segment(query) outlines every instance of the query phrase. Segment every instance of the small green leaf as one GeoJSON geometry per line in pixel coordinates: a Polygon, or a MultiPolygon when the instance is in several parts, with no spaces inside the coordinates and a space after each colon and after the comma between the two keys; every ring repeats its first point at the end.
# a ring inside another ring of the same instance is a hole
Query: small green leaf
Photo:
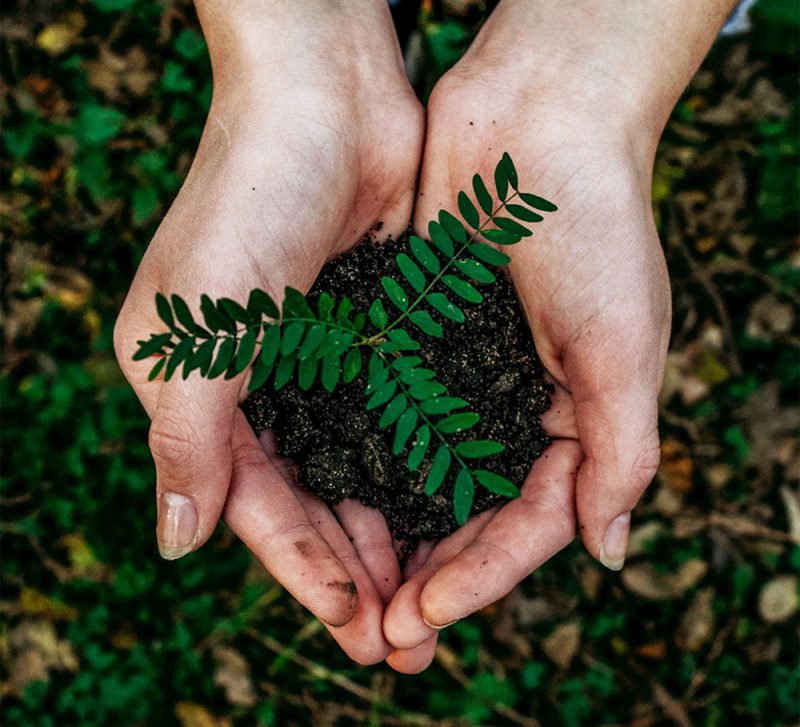
{"type": "Polygon", "coordinates": [[[342,379],[345,384],[349,384],[357,377],[361,370],[362,366],[362,356],[360,348],[356,347],[351,349],[346,356],[343,364],[342,379]]]}
{"type": "Polygon", "coordinates": [[[447,232],[449,236],[459,243],[465,243],[468,237],[468,234],[463,224],[453,215],[445,210],[441,210],[438,215],[439,221],[442,226],[447,232]]]}
{"type": "Polygon", "coordinates": [[[220,330],[224,330],[232,334],[237,330],[234,321],[223,313],[218,310],[217,307],[208,295],[204,294],[201,297],[200,309],[206,325],[211,331],[216,332],[220,330]]]}
{"type": "Polygon", "coordinates": [[[425,400],[446,393],[447,389],[443,384],[433,381],[421,381],[421,382],[411,385],[409,389],[409,394],[414,398],[418,400],[425,400]]]}
{"type": "Polygon", "coordinates": [[[281,342],[280,350],[281,356],[286,356],[297,351],[301,340],[305,331],[305,323],[300,321],[296,321],[285,326],[281,342]]]}
{"type": "Polygon", "coordinates": [[[459,192],[457,202],[460,213],[465,221],[472,227],[477,229],[480,224],[480,217],[477,209],[464,191],[459,192]]]}
{"type": "Polygon", "coordinates": [[[513,189],[517,191],[518,185],[518,178],[516,169],[510,156],[507,152],[502,155],[500,163],[503,165],[505,175],[513,189]]]}
{"type": "Polygon", "coordinates": [[[422,363],[422,359],[417,356],[402,356],[392,361],[392,368],[398,371],[403,371],[417,366],[422,363]]]}
{"type": "Polygon", "coordinates": [[[251,376],[248,385],[248,394],[262,387],[267,380],[271,372],[271,368],[267,368],[262,361],[261,356],[260,356],[255,359],[251,372],[251,376]]]}
{"type": "Polygon", "coordinates": [[[459,307],[450,301],[446,294],[435,292],[427,295],[425,300],[436,310],[445,317],[456,322],[460,323],[465,320],[465,316],[459,307]]]}
{"type": "MultiPolygon", "coordinates": [[[[309,357],[319,348],[326,336],[327,328],[324,324],[315,324],[308,331],[303,342],[298,351],[298,357],[301,361],[309,357]]],[[[300,322],[291,324],[287,328],[287,333],[290,328],[295,325],[304,326],[300,322]]]]}
{"type": "Polygon", "coordinates": [[[480,420],[480,416],[476,413],[472,412],[462,412],[453,414],[442,420],[436,423],[436,428],[441,432],[447,434],[455,433],[467,430],[473,427],[480,420]]]}
{"type": "Polygon", "coordinates": [[[460,271],[472,279],[482,283],[493,283],[496,279],[495,275],[479,262],[471,259],[455,260],[454,264],[460,271]]]}
{"type": "Polygon", "coordinates": [[[461,456],[467,458],[479,458],[494,455],[504,451],[506,446],[501,443],[491,440],[470,440],[472,441],[462,442],[456,446],[455,451],[461,456]]]}
{"type": "Polygon", "coordinates": [[[354,317],[352,325],[353,328],[360,333],[363,329],[366,323],[366,316],[362,313],[358,312],[354,317]]]}
{"type": "Polygon", "coordinates": [[[225,372],[230,362],[234,355],[236,347],[236,341],[232,338],[224,338],[216,353],[215,359],[207,374],[207,378],[212,379],[217,377],[225,372]]]}
{"type": "Polygon", "coordinates": [[[388,367],[371,367],[370,373],[368,375],[368,381],[365,394],[370,394],[381,386],[389,379],[390,371],[388,367]]]}
{"type": "Polygon", "coordinates": [[[366,406],[366,410],[370,411],[386,404],[394,395],[397,389],[397,379],[390,379],[375,388],[374,392],[368,400],[366,406]]]}
{"type": "Polygon", "coordinates": [[[440,324],[433,320],[433,319],[425,310],[416,310],[409,314],[409,319],[425,333],[433,337],[441,338],[443,335],[443,330],[440,324]]]}
{"type": "Polygon", "coordinates": [[[468,518],[471,510],[474,498],[474,481],[469,469],[462,467],[457,477],[454,485],[453,498],[454,513],[457,525],[462,526],[468,518]]]}
{"type": "Polygon", "coordinates": [[[379,428],[386,428],[396,421],[406,409],[408,405],[408,401],[406,397],[403,393],[399,393],[392,399],[386,407],[379,421],[379,428]]]}
{"type": "Polygon", "coordinates": [[[248,330],[241,338],[236,355],[234,368],[237,373],[243,372],[250,364],[255,349],[256,341],[256,332],[252,330],[248,330]]]}
{"type": "Polygon", "coordinates": [[[507,204],[506,209],[508,213],[521,220],[534,223],[544,220],[543,216],[536,213],[521,205],[511,204],[507,204]]]}
{"type": "Polygon", "coordinates": [[[156,293],[155,300],[156,298],[156,304],[157,312],[161,320],[170,328],[174,328],[174,320],[171,307],[166,297],[160,293],[156,293]]]}
{"type": "Polygon", "coordinates": [[[278,362],[273,383],[275,391],[282,389],[291,380],[297,360],[295,355],[281,357],[278,362]]]}
{"type": "Polygon", "coordinates": [[[330,354],[322,359],[322,369],[321,380],[324,387],[329,393],[333,392],[338,384],[340,371],[340,359],[338,355],[330,354]]]}
{"type": "Polygon", "coordinates": [[[466,281],[453,275],[444,275],[441,280],[457,295],[468,302],[473,303],[479,303],[483,300],[483,296],[476,288],[466,281]]]}
{"type": "Polygon", "coordinates": [[[406,330],[401,328],[397,328],[387,332],[387,337],[393,342],[403,347],[401,350],[417,350],[420,348],[420,344],[410,336],[406,330]]]}
{"type": "Polygon", "coordinates": [[[217,302],[217,307],[233,320],[241,323],[246,324],[251,322],[251,318],[246,309],[237,302],[229,298],[220,298],[217,302]]]}
{"type": "Polygon", "coordinates": [[[199,369],[201,376],[206,377],[211,364],[214,351],[217,342],[213,339],[210,339],[203,342],[198,348],[195,353],[195,357],[193,367],[199,369]]]}
{"type": "Polygon", "coordinates": [[[516,244],[521,240],[520,236],[511,233],[503,230],[493,229],[482,230],[480,235],[490,242],[501,245],[511,245],[516,244]]]}
{"type": "Polygon", "coordinates": [[[316,376],[319,364],[319,359],[313,358],[307,358],[300,361],[298,368],[298,385],[301,390],[306,391],[312,387],[316,376]]]}
{"type": "Polygon", "coordinates": [[[419,404],[419,408],[426,414],[431,415],[439,415],[446,414],[454,410],[468,406],[468,402],[463,399],[456,397],[450,397],[441,396],[423,401],[419,404]]]}
{"type": "Polygon", "coordinates": [[[494,172],[494,179],[497,196],[501,201],[505,201],[508,187],[508,179],[506,175],[506,170],[502,158],[497,165],[494,172]]]}
{"type": "Polygon", "coordinates": [[[415,367],[399,372],[400,379],[404,384],[411,385],[423,381],[434,379],[436,375],[436,371],[422,367],[415,367]]]}
{"type": "Polygon", "coordinates": [[[474,470],[473,474],[478,481],[482,485],[488,490],[499,495],[511,498],[519,497],[521,493],[517,487],[507,479],[494,473],[484,470],[474,470]]]}
{"type": "Polygon", "coordinates": [[[284,289],[283,312],[283,318],[313,318],[315,317],[309,305],[305,296],[299,291],[289,286],[284,289]]]}
{"type": "Polygon", "coordinates": [[[185,338],[178,343],[168,358],[164,373],[164,381],[169,381],[173,374],[181,363],[185,361],[192,351],[193,347],[193,340],[190,338],[185,338]]]}
{"type": "Polygon", "coordinates": [[[522,200],[528,205],[533,208],[548,212],[552,212],[558,209],[556,205],[549,201],[533,194],[520,192],[519,195],[522,200]]]}
{"type": "Polygon", "coordinates": [[[431,240],[436,248],[446,256],[451,257],[454,253],[454,249],[453,242],[450,236],[438,222],[432,221],[428,224],[429,235],[431,240]]]}
{"type": "Polygon", "coordinates": [[[407,460],[407,466],[410,471],[415,471],[419,466],[424,458],[430,443],[431,435],[431,430],[426,424],[417,429],[414,443],[413,444],[407,460]]]}
{"type": "Polygon", "coordinates": [[[441,266],[438,258],[422,238],[412,235],[409,240],[409,244],[413,254],[425,269],[432,274],[437,274],[441,266]]]}
{"type": "Polygon", "coordinates": [[[155,363],[148,375],[148,381],[154,380],[159,374],[164,367],[167,361],[167,357],[164,356],[158,359],[155,363]]]}
{"type": "Polygon", "coordinates": [[[493,212],[493,201],[491,196],[487,189],[483,179],[477,174],[475,174],[472,181],[474,193],[479,204],[485,214],[491,216],[493,212]]]}
{"type": "Polygon", "coordinates": [[[278,319],[280,315],[279,310],[275,302],[264,290],[258,289],[253,289],[249,295],[247,306],[247,310],[254,319],[258,319],[264,316],[274,320],[278,319]]]}
{"type": "Polygon", "coordinates": [[[267,377],[272,370],[279,351],[282,330],[279,324],[264,326],[264,335],[262,339],[259,357],[261,363],[267,370],[267,377]]]}
{"type": "Polygon", "coordinates": [[[335,317],[336,321],[341,325],[346,326],[349,324],[349,315],[353,309],[353,303],[348,297],[344,297],[338,306],[335,317]]]}
{"type": "Polygon", "coordinates": [[[197,332],[197,325],[191,312],[186,302],[179,296],[174,293],[171,297],[173,311],[178,320],[184,327],[187,331],[193,334],[197,332]]]}
{"type": "Polygon", "coordinates": [[[452,458],[450,450],[445,446],[440,446],[437,451],[426,479],[425,488],[425,494],[430,495],[434,494],[442,484],[451,464],[452,458]]]}
{"type": "Polygon", "coordinates": [[[318,313],[318,319],[329,322],[333,322],[333,317],[332,313],[335,303],[332,297],[326,292],[321,292],[317,305],[318,313]]]}
{"type": "Polygon", "coordinates": [[[148,340],[137,341],[139,347],[132,357],[134,361],[143,360],[156,353],[162,353],[165,345],[172,339],[172,333],[163,333],[161,334],[153,334],[148,340]]]}
{"type": "Polygon", "coordinates": [[[409,438],[414,431],[416,427],[418,419],[418,414],[415,408],[408,408],[399,418],[396,425],[395,434],[392,451],[395,456],[399,455],[405,446],[409,438]]]}
{"type": "Polygon", "coordinates": [[[510,258],[504,253],[497,250],[493,247],[484,243],[478,242],[472,244],[468,247],[468,251],[477,258],[483,262],[491,265],[498,266],[506,265],[510,262],[510,258]]]}
{"type": "Polygon", "coordinates": [[[388,316],[381,300],[377,298],[372,304],[368,312],[370,320],[375,327],[382,330],[388,322],[388,316]]]}
{"type": "Polygon", "coordinates": [[[416,292],[420,292],[424,289],[426,281],[424,274],[412,259],[404,253],[399,253],[396,257],[396,261],[401,272],[405,278],[416,292]]]}
{"type": "Polygon", "coordinates": [[[385,276],[381,278],[381,283],[390,301],[402,312],[406,311],[408,307],[408,299],[407,295],[399,283],[392,278],[385,276]]]}
{"type": "Polygon", "coordinates": [[[493,219],[494,223],[502,230],[511,233],[520,237],[527,237],[533,234],[530,229],[510,218],[497,216],[493,219]]]}

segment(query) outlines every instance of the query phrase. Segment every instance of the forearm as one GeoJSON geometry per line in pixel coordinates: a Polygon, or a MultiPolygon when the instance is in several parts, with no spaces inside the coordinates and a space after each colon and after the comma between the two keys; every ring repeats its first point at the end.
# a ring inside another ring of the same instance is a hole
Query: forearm
{"type": "Polygon", "coordinates": [[[698,67],[729,13],[736,4],[735,0],[536,0],[502,0],[471,47],[465,61],[495,66],[502,59],[523,79],[533,92],[551,99],[570,96],[569,104],[578,103],[588,112],[623,121],[633,130],[647,134],[657,140],[675,103],[698,67]]]}

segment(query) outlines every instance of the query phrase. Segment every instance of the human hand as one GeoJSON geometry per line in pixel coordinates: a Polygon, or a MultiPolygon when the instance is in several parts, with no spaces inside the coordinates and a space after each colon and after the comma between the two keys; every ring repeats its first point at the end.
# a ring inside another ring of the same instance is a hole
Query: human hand
{"type": "Polygon", "coordinates": [[[380,631],[384,605],[399,585],[399,569],[384,518],[352,501],[337,506],[337,517],[318,500],[297,489],[285,464],[276,460],[268,438],[256,439],[237,406],[246,392],[245,377],[208,382],[195,374],[186,380],[146,381],[152,361],[132,361],[136,343],[162,327],[154,307],[155,293],[178,294],[196,307],[202,293],[245,301],[250,290],[260,286],[280,301],[285,285],[307,291],[326,260],[358,242],[379,220],[389,234],[399,234],[409,224],[422,137],[422,111],[406,80],[388,8],[380,2],[351,3],[332,12],[324,3],[265,3],[245,1],[232,4],[198,2],[198,10],[211,54],[216,86],[206,126],[189,175],[144,256],[114,330],[119,363],[152,420],[150,444],[156,466],[159,548],[166,559],[178,558],[204,544],[223,511],[228,524],[287,589],[325,623],[348,654],[364,664],[381,660],[390,650],[380,631]]]}
{"type": "Polygon", "coordinates": [[[509,270],[532,330],[540,356],[557,391],[543,424],[555,441],[531,469],[519,499],[476,517],[438,545],[428,544],[410,565],[406,580],[387,609],[383,630],[395,649],[387,660],[396,670],[411,673],[424,669],[433,657],[437,630],[497,600],[574,538],[577,523],[587,550],[614,571],[623,566],[632,509],[655,473],[659,459],[657,404],[669,335],[670,301],[668,278],[653,219],[650,198],[652,163],[657,142],[669,111],[724,18],[724,3],[717,3],[714,18],[710,5],[680,14],[681,0],[667,3],[657,12],[630,4],[611,10],[602,3],[543,2],[535,4],[505,0],[490,18],[466,56],[436,85],[428,106],[428,128],[415,221],[420,230],[439,208],[452,209],[459,189],[466,189],[475,170],[488,180],[503,151],[511,153],[524,186],[556,202],[560,210],[538,226],[533,237],[506,251],[512,258],[509,270]],[[651,65],[636,68],[637,57],[668,39],[680,43],[654,79],[651,65]]]}

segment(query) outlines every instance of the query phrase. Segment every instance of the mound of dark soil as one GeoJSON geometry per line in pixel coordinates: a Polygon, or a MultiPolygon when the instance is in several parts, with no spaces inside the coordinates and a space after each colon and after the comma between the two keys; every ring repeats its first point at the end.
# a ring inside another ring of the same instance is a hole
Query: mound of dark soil
{"type": "MultiPolygon", "coordinates": [[[[298,465],[300,483],[331,505],[350,497],[382,511],[395,537],[404,542],[407,553],[422,539],[437,539],[457,529],[452,506],[452,486],[458,467],[453,467],[444,484],[432,498],[424,494],[424,482],[431,463],[429,458],[413,473],[405,465],[409,447],[398,457],[392,456],[393,427],[380,431],[378,423],[382,409],[365,412],[365,370],[349,385],[340,384],[331,395],[318,382],[308,391],[302,391],[292,382],[276,393],[270,381],[246,400],[243,408],[254,430],[273,429],[279,456],[292,459],[298,465]]],[[[452,436],[454,443],[463,439],[492,439],[506,444],[505,452],[476,462],[476,466],[501,474],[520,487],[534,459],[540,456],[550,442],[538,418],[550,405],[548,389],[528,326],[510,283],[498,272],[496,283],[477,285],[485,299],[480,305],[462,304],[466,320],[459,324],[438,317],[446,333],[440,340],[416,331],[422,349],[415,352],[448,388],[448,395],[465,398],[482,419],[470,432],[452,436]]],[[[314,307],[319,293],[327,290],[337,301],[348,295],[357,310],[365,312],[376,297],[386,298],[379,281],[382,275],[399,277],[394,256],[407,247],[405,236],[379,245],[368,240],[326,265],[308,296],[314,307]]],[[[485,510],[503,499],[477,485],[473,514],[485,510]]],[[[392,316],[394,308],[387,302],[386,307],[392,316]]]]}

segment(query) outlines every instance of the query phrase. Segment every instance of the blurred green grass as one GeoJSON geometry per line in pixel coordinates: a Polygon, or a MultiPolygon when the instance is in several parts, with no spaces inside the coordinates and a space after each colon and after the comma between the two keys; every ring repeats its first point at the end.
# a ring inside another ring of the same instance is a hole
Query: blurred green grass
{"type": "MultiPolygon", "coordinates": [[[[720,39],[676,109],[659,150],[654,183],[655,209],[673,280],[675,325],[662,406],[663,460],[662,470],[635,515],[633,555],[621,576],[605,572],[575,544],[532,576],[505,600],[444,632],[435,664],[418,678],[354,666],[223,528],[201,552],[171,564],[158,559],[152,536],[154,472],[147,448],[147,420],[113,360],[111,336],[115,316],[144,249],[189,167],[211,95],[207,54],[190,4],[142,0],[96,0],[73,5],[21,2],[4,21],[1,42],[3,85],[2,229],[3,282],[2,469],[2,719],[7,725],[342,725],[624,724],[785,725],[799,719],[796,624],[800,459],[795,430],[798,402],[798,106],[795,85],[800,24],[794,3],[762,0],[754,12],[754,30],[743,37],[720,39]]],[[[426,2],[416,40],[416,82],[422,96],[460,53],[481,18],[479,3],[464,16],[426,2]]]]}

